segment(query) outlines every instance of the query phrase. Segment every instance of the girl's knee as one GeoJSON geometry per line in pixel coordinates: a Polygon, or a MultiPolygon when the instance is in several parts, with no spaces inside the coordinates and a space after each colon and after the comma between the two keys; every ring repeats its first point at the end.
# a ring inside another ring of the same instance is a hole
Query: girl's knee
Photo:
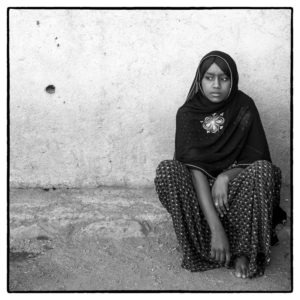
{"type": "Polygon", "coordinates": [[[182,163],[176,160],[163,160],[158,166],[156,170],[156,177],[159,178],[168,178],[168,180],[172,178],[179,182],[179,181],[184,180],[190,176],[190,173],[187,167],[182,163]]]}
{"type": "Polygon", "coordinates": [[[280,182],[281,178],[281,170],[269,161],[264,160],[260,160],[255,162],[249,167],[251,167],[254,173],[256,178],[260,178],[265,185],[269,186],[271,182],[275,181],[275,183],[280,182]]]}
{"type": "Polygon", "coordinates": [[[251,167],[256,169],[257,170],[261,170],[265,172],[272,172],[275,167],[270,161],[264,160],[258,160],[251,164],[251,167]]]}
{"type": "Polygon", "coordinates": [[[165,161],[161,161],[156,169],[156,174],[157,174],[163,170],[170,168],[170,167],[172,164],[172,160],[163,160],[165,161]]]}
{"type": "Polygon", "coordinates": [[[182,163],[176,160],[165,160],[161,162],[160,162],[157,168],[157,171],[163,169],[170,169],[185,167],[182,163]]]}

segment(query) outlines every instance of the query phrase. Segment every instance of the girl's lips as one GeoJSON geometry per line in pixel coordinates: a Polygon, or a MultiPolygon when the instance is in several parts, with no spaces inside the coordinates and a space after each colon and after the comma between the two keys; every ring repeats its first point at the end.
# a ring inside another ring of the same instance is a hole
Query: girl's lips
{"type": "Polygon", "coordinates": [[[215,97],[218,97],[222,94],[220,93],[211,93],[211,95],[215,97]]]}

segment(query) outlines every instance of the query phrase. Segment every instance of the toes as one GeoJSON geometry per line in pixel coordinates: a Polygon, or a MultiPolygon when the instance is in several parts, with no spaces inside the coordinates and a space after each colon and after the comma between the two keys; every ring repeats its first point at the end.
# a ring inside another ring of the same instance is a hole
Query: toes
{"type": "Polygon", "coordinates": [[[242,278],[245,279],[246,277],[246,272],[247,272],[245,267],[243,267],[242,270],[242,278]]]}
{"type": "Polygon", "coordinates": [[[258,274],[258,276],[263,276],[264,274],[264,273],[261,269],[258,274]]]}
{"type": "Polygon", "coordinates": [[[235,277],[240,278],[241,278],[241,273],[240,273],[236,271],[237,272],[234,272],[235,277]]]}
{"type": "Polygon", "coordinates": [[[246,278],[249,278],[249,268],[247,268],[246,278]]]}
{"type": "Polygon", "coordinates": [[[236,273],[235,271],[235,276],[239,278],[243,277],[242,276],[242,275],[238,270],[236,273]]]}
{"type": "Polygon", "coordinates": [[[235,270],[234,274],[236,277],[245,279],[249,277],[249,269],[247,260],[244,258],[240,258],[236,260],[235,270]]]}
{"type": "Polygon", "coordinates": [[[239,278],[241,278],[242,277],[242,273],[240,269],[241,268],[237,268],[234,273],[235,276],[239,278]]]}
{"type": "Polygon", "coordinates": [[[243,266],[242,271],[242,277],[243,279],[248,278],[249,274],[248,275],[249,271],[248,273],[249,269],[248,271],[248,266],[243,266]]]}

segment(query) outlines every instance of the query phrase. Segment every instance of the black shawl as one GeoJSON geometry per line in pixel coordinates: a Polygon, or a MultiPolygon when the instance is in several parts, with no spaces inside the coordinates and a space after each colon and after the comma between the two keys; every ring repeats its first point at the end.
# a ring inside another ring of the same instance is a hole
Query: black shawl
{"type": "Polygon", "coordinates": [[[264,160],[271,161],[268,145],[258,111],[252,99],[238,89],[238,72],[235,63],[231,57],[225,53],[218,51],[212,51],[205,56],[201,61],[198,67],[196,75],[186,101],[184,105],[178,109],[176,120],[175,159],[192,168],[197,168],[212,177],[216,177],[218,174],[232,166],[240,167],[244,167],[258,160],[264,160]],[[231,80],[231,87],[229,95],[226,99],[218,103],[213,103],[203,94],[201,86],[201,79],[204,75],[199,73],[201,65],[205,59],[212,56],[216,56],[224,60],[229,68],[231,80]]]}

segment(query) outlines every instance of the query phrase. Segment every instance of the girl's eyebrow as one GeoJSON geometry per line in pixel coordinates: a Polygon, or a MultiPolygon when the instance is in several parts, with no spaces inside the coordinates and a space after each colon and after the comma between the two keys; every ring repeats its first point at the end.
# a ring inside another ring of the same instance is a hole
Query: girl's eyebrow
{"type": "Polygon", "coordinates": [[[219,73],[221,74],[207,72],[203,75],[216,76],[226,76],[229,77],[224,73],[219,73]]]}
{"type": "Polygon", "coordinates": [[[207,72],[204,74],[209,75],[226,75],[226,74],[222,72],[222,73],[219,74],[207,72]]]}

